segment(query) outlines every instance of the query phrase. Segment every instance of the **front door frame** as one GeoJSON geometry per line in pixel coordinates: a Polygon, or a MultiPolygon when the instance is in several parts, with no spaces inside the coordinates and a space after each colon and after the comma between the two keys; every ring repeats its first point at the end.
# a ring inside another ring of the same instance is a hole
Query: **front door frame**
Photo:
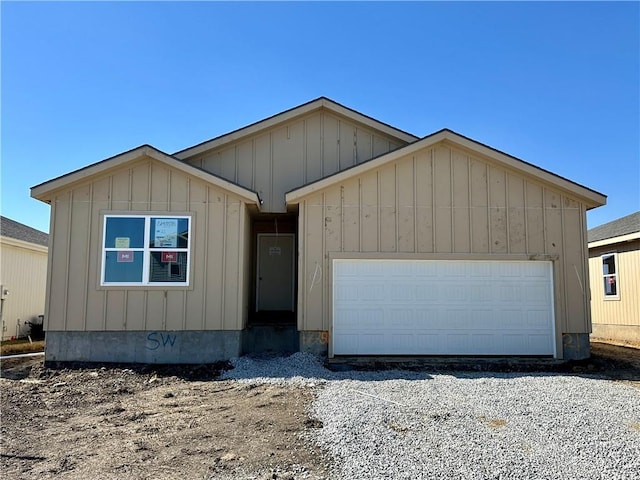
{"type": "Polygon", "coordinates": [[[294,312],[296,302],[295,293],[296,275],[295,277],[296,266],[295,249],[296,251],[295,233],[258,233],[256,236],[256,265],[255,286],[256,290],[255,299],[255,311],[259,312],[264,310],[260,310],[260,283],[261,279],[260,274],[260,239],[264,237],[290,237],[292,241],[291,250],[291,303],[289,311],[294,312]]]}
{"type": "Polygon", "coordinates": [[[259,325],[280,325],[284,326],[295,325],[297,321],[298,293],[298,218],[297,211],[287,213],[252,213],[251,218],[251,271],[248,286],[250,292],[247,306],[248,312],[247,327],[259,325]],[[293,294],[293,311],[257,311],[258,303],[257,299],[258,291],[258,238],[260,234],[282,235],[287,234],[293,235],[293,294]]]}

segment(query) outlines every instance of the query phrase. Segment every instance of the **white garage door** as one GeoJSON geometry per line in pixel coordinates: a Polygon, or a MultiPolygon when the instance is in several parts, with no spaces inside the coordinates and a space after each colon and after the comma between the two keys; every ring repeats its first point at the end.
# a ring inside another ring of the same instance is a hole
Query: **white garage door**
{"type": "Polygon", "coordinates": [[[551,262],[535,261],[508,261],[348,260],[339,259],[333,262],[333,323],[332,338],[334,355],[555,355],[552,268],[551,262]]]}

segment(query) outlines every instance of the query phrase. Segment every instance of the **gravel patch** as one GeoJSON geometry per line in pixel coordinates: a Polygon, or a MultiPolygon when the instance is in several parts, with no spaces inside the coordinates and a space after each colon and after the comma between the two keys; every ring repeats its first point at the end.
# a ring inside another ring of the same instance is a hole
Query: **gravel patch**
{"type": "Polygon", "coordinates": [[[261,359],[242,358],[234,360],[235,369],[226,373],[227,378],[235,378],[242,382],[267,383],[320,386],[310,412],[322,427],[313,429],[309,437],[333,456],[333,479],[556,479],[558,478],[640,480],[640,389],[594,376],[575,376],[563,374],[481,373],[457,373],[452,374],[399,371],[365,372],[333,372],[328,370],[313,356],[299,353],[287,358],[261,359]]]}

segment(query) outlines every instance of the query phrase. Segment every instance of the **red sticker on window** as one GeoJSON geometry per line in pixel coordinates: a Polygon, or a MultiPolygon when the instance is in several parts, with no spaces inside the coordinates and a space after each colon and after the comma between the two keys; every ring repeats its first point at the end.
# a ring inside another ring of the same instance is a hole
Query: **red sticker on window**
{"type": "Polygon", "coordinates": [[[134,252],[132,251],[118,251],[117,254],[117,262],[120,263],[129,263],[134,261],[134,252]]]}
{"type": "Polygon", "coordinates": [[[162,254],[161,261],[165,263],[175,263],[177,260],[178,253],[176,252],[162,252],[162,254]]]}

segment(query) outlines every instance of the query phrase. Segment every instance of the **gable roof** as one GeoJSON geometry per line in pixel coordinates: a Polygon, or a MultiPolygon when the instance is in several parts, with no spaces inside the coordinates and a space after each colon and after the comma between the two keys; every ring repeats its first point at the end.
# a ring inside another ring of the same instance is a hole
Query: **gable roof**
{"type": "Polygon", "coordinates": [[[0,235],[3,236],[30,243],[44,246],[48,246],[48,234],[3,216],[0,216],[0,235]]]}
{"type": "Polygon", "coordinates": [[[471,139],[448,129],[443,129],[408,145],[356,165],[288,192],[286,196],[286,204],[295,204],[303,197],[315,192],[344,181],[349,178],[380,167],[419,150],[430,147],[443,141],[478,153],[514,170],[537,178],[556,187],[569,192],[583,200],[589,209],[604,205],[606,201],[606,196],[598,192],[491,147],[471,139]]]}
{"type": "Polygon", "coordinates": [[[149,157],[187,174],[201,179],[206,182],[217,186],[240,197],[247,202],[260,206],[261,202],[258,193],[204,170],[186,163],[149,145],[144,145],[109,158],[35,186],[31,188],[31,196],[46,203],[50,203],[52,192],[70,185],[129,163],[145,156],[149,157]]]}
{"type": "Polygon", "coordinates": [[[179,151],[172,155],[177,158],[183,160],[207,151],[244,138],[262,131],[290,121],[295,118],[305,115],[314,111],[323,109],[347,118],[373,129],[380,131],[405,143],[413,143],[420,138],[342,105],[326,97],[320,97],[316,99],[241,128],[179,151]]]}
{"type": "Polygon", "coordinates": [[[600,246],[590,244],[597,242],[601,245],[640,238],[640,211],[620,218],[588,230],[587,235],[590,246],[600,246]],[[611,241],[604,242],[609,239],[611,241]]]}

